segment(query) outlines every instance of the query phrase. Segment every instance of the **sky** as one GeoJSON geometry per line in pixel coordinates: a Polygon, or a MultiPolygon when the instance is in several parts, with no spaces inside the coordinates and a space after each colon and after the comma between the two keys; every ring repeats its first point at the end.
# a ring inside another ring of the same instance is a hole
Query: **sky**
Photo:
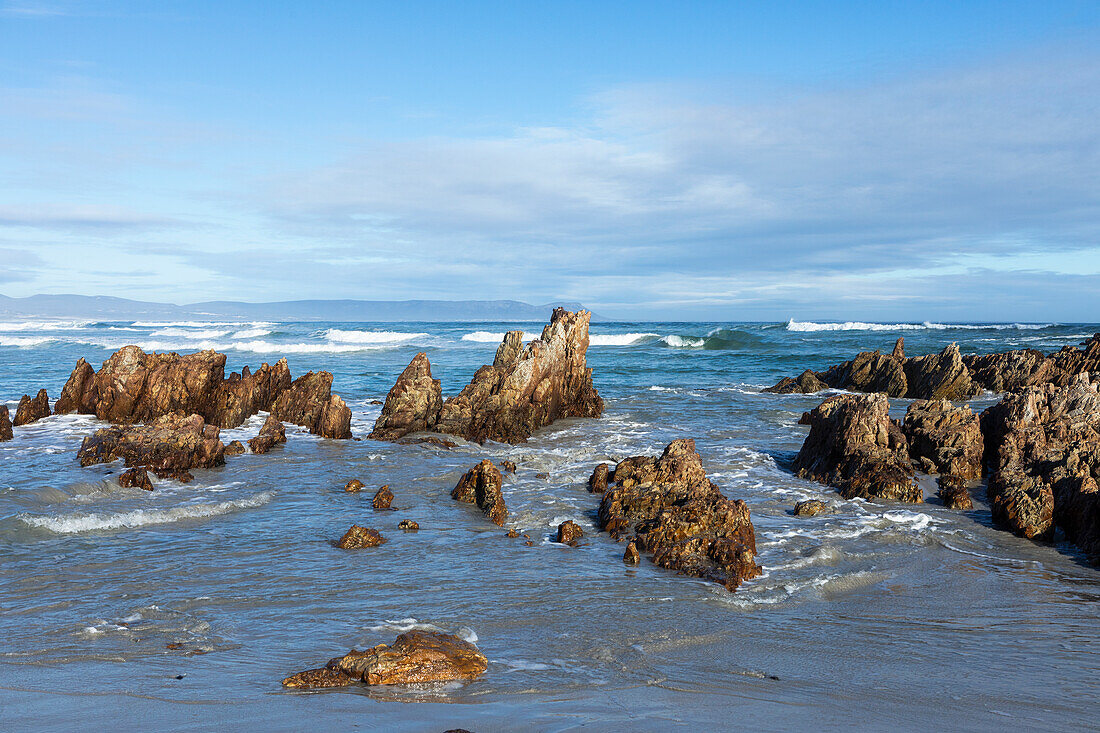
{"type": "Polygon", "coordinates": [[[646,320],[1100,321],[1100,3],[1094,2],[451,2],[87,2],[0,0],[0,294],[72,293],[180,303],[217,299],[265,301],[317,298],[578,300],[605,317],[646,320]]]}

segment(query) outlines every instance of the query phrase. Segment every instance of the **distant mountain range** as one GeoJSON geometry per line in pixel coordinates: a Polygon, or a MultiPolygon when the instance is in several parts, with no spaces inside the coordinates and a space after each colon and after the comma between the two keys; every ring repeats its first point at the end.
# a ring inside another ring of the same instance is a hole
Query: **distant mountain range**
{"type": "Polygon", "coordinates": [[[305,321],[548,321],[553,308],[560,306],[572,310],[584,309],[582,305],[573,301],[536,305],[510,300],[468,300],[456,301],[434,300],[380,301],[350,300],[306,300],[259,303],[215,301],[181,305],[139,301],[106,296],[56,295],[36,295],[23,298],[13,298],[0,295],[0,316],[126,320],[140,319],[185,320],[231,319],[250,320],[305,321]]]}

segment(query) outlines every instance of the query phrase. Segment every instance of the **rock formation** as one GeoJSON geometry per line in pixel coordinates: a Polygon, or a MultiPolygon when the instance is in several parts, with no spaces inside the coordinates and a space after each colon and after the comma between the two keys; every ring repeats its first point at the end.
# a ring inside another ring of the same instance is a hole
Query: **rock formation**
{"type": "Polygon", "coordinates": [[[286,442],[286,436],[284,424],[269,414],[256,437],[248,440],[249,447],[254,454],[266,454],[273,446],[286,442]]]}
{"type": "Polygon", "coordinates": [[[965,479],[974,479],[981,476],[984,445],[978,417],[968,406],[956,407],[946,400],[917,401],[909,406],[903,424],[903,430],[907,439],[911,458],[926,474],[953,474],[965,479]]]}
{"type": "Polygon", "coordinates": [[[50,403],[46,389],[41,389],[34,398],[24,394],[19,403],[13,423],[15,427],[26,425],[50,415],[50,403]]]}
{"type": "Polygon", "coordinates": [[[502,492],[502,476],[499,470],[489,459],[484,459],[462,477],[452,492],[452,498],[461,502],[474,504],[485,513],[494,524],[502,526],[508,515],[502,492]]]}
{"type": "Polygon", "coordinates": [[[602,494],[607,490],[610,477],[609,466],[605,463],[600,463],[595,468],[588,481],[588,492],[602,494]]]}
{"type": "Polygon", "coordinates": [[[351,650],[347,655],[333,659],[322,669],[309,670],[284,679],[282,685],[293,688],[317,688],[346,686],[360,681],[370,685],[399,685],[474,680],[487,670],[487,659],[474,645],[453,635],[429,631],[415,630],[400,634],[391,647],[381,644],[367,651],[351,650]]]}
{"type": "Polygon", "coordinates": [[[293,381],[288,388],[277,397],[271,409],[271,414],[279,420],[308,428],[310,432],[328,438],[350,438],[350,410],[340,397],[330,394],[333,378],[329,372],[319,372],[315,373],[311,371],[293,381]]]}
{"type": "Polygon", "coordinates": [[[922,493],[913,479],[913,470],[909,461],[907,440],[900,427],[889,418],[887,397],[881,393],[866,395],[838,395],[829,398],[811,412],[805,414],[800,422],[810,425],[810,431],[794,463],[794,469],[799,476],[835,486],[845,498],[883,499],[918,503],[922,501],[922,493]]]}
{"type": "Polygon", "coordinates": [[[5,405],[0,405],[0,442],[5,441],[9,441],[13,439],[13,428],[10,417],[9,408],[5,405]]]}
{"type": "MultiPolygon", "coordinates": [[[[615,465],[613,483],[603,495],[598,512],[599,526],[619,541],[630,540],[651,554],[654,564],[683,574],[714,581],[733,591],[746,579],[757,577],[761,571],[754,559],[756,552],[755,535],[747,506],[741,500],[728,500],[707,478],[693,440],[682,439],[671,442],[660,457],[640,456],[626,459],[615,465]]],[[[629,548],[623,560],[630,562],[629,548]]]]}
{"type": "Polygon", "coordinates": [[[352,479],[346,483],[344,488],[345,492],[352,493],[357,493],[361,491],[364,485],[363,482],[357,479],[352,479]]]}
{"type": "Polygon", "coordinates": [[[419,524],[413,520],[406,519],[399,522],[398,527],[400,529],[407,532],[410,531],[419,531],[419,524]]]}
{"type": "Polygon", "coordinates": [[[144,425],[114,426],[98,430],[93,435],[85,437],[78,453],[81,466],[109,462],[121,457],[129,468],[141,467],[151,469],[158,476],[188,480],[190,468],[208,468],[224,464],[224,446],[219,439],[220,428],[206,424],[200,414],[170,413],[144,425]]]}
{"type": "Polygon", "coordinates": [[[579,544],[579,539],[583,537],[583,531],[580,526],[571,520],[566,520],[558,525],[556,542],[575,547],[579,544]]]}
{"type": "Polygon", "coordinates": [[[246,451],[245,446],[238,440],[234,440],[226,445],[225,454],[227,456],[243,455],[246,451]]]}
{"type": "Polygon", "coordinates": [[[481,367],[462,391],[443,402],[435,415],[439,397],[439,382],[432,379],[426,356],[418,354],[404,371],[390,392],[372,435],[379,439],[394,440],[414,430],[434,430],[481,443],[491,440],[513,443],[525,442],[534,431],[558,419],[572,417],[600,417],[604,405],[592,384],[591,371],[586,365],[590,314],[584,310],[574,314],[558,307],[540,337],[523,346],[521,331],[507,332],[492,364],[481,367]]]}
{"type": "Polygon", "coordinates": [[[120,474],[118,483],[121,488],[139,488],[148,491],[153,491],[154,488],[146,470],[141,468],[132,468],[120,474]]]}
{"type": "Polygon", "coordinates": [[[938,477],[937,481],[938,487],[938,496],[948,508],[963,510],[973,510],[973,503],[964,478],[960,476],[951,474],[945,474],[938,477]]]}
{"type": "Polygon", "coordinates": [[[794,514],[797,516],[815,516],[829,510],[829,506],[825,501],[814,499],[799,501],[794,508],[794,514]]]}
{"type": "Polygon", "coordinates": [[[363,527],[358,525],[352,525],[336,544],[339,549],[359,549],[373,547],[383,544],[385,540],[379,531],[372,528],[363,527]]]}
{"type": "Polygon", "coordinates": [[[372,508],[375,510],[386,510],[390,509],[394,498],[393,492],[389,489],[388,485],[384,485],[375,494],[372,501],[372,508]]]}

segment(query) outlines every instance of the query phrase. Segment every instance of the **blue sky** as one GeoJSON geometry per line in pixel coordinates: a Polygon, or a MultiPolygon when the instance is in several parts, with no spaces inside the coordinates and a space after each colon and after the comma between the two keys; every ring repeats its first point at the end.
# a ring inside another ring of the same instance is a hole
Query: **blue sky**
{"type": "Polygon", "coordinates": [[[234,3],[78,3],[0,1],[0,292],[10,296],[68,292],[178,302],[212,299],[269,300],[328,297],[580,300],[607,316],[648,319],[1099,320],[1100,311],[1100,3],[656,3],[234,3]]]}

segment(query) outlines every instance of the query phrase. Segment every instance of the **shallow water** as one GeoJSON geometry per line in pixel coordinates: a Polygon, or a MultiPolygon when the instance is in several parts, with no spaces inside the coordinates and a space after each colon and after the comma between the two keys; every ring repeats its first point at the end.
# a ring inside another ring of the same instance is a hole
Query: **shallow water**
{"type": "MultiPolygon", "coordinates": [[[[80,468],[74,457],[82,437],[101,424],[87,416],[55,416],[19,430],[0,450],[0,718],[10,727],[68,730],[78,721],[113,720],[123,728],[205,729],[216,725],[283,730],[342,725],[382,730],[668,730],[705,728],[1096,728],[1100,573],[1067,544],[1039,545],[994,529],[981,491],[974,512],[952,512],[931,500],[918,506],[844,501],[831,489],[792,477],[786,467],[806,435],[796,419],[822,396],[760,394],[759,388],[808,367],[823,368],[868,347],[886,350],[903,334],[909,354],[927,353],[957,340],[964,352],[1071,346],[1099,329],[1096,325],[950,328],[934,324],[832,330],[824,324],[595,323],[588,361],[607,406],[605,418],[559,422],[520,446],[462,444],[454,449],[321,439],[289,427],[287,444],[264,456],[243,455],[185,485],[160,480],[153,494],[116,485],[119,464],[80,468]],[[595,463],[661,451],[675,437],[694,437],[710,476],[730,496],[750,504],[765,574],[734,593],[653,566],[624,567],[621,546],[595,530],[596,498],[584,486],[595,463]],[[473,638],[490,660],[489,671],[476,683],[413,690],[360,688],[310,693],[283,691],[281,677],[416,627],[445,629],[473,638]],[[503,485],[512,527],[532,537],[532,548],[448,497],[460,474],[483,457],[515,460],[520,470],[503,485]],[[331,545],[353,521],[380,529],[389,541],[380,548],[343,553],[331,545]],[[793,503],[810,496],[829,500],[839,511],[812,519],[791,516],[793,503]],[[575,519],[587,534],[576,550],[551,542],[557,523],[575,519]],[[372,512],[370,496],[381,483],[394,489],[396,512],[372,512]],[[368,485],[359,496],[341,490],[352,477],[368,485]],[[396,529],[405,517],[421,524],[417,534],[396,529]]],[[[0,322],[0,403],[45,386],[54,400],[78,356],[96,365],[127,342],[158,350],[224,349],[234,369],[287,355],[293,374],[327,368],[353,411],[353,433],[365,438],[395,377],[416,351],[426,351],[447,395],[461,388],[510,327],[537,333],[540,324],[478,323],[459,324],[39,322],[0,322]]],[[[222,440],[251,438],[264,419],[260,414],[222,440]]]]}

